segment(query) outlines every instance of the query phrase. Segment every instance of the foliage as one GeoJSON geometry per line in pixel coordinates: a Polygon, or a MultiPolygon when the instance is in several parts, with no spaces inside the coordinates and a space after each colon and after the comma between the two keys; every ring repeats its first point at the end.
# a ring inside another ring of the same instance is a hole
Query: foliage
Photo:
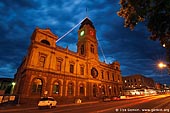
{"type": "Polygon", "coordinates": [[[145,22],[148,29],[151,34],[150,39],[155,40],[160,40],[162,44],[166,43],[170,46],[170,7],[170,0],[120,0],[120,4],[121,6],[120,11],[117,12],[118,16],[122,17],[125,19],[124,22],[124,27],[128,27],[132,30],[133,30],[137,23],[140,22],[145,22]]]}

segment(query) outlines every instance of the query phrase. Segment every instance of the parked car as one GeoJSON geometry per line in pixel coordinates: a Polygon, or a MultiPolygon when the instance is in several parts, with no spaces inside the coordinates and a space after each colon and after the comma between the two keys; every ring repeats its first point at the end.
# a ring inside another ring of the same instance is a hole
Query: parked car
{"type": "Polygon", "coordinates": [[[119,100],[120,100],[120,97],[118,96],[112,96],[111,99],[112,101],[119,100]]]}
{"type": "Polygon", "coordinates": [[[42,97],[39,102],[38,104],[38,108],[47,107],[51,109],[52,107],[56,107],[57,103],[57,101],[52,97],[42,97]]]}
{"type": "Polygon", "coordinates": [[[103,99],[104,102],[108,102],[112,100],[107,96],[104,96],[103,99]]]}

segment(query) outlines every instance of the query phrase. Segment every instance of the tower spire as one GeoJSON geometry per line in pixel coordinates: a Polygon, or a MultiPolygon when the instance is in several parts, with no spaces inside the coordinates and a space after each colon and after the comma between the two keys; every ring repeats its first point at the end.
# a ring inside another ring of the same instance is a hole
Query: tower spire
{"type": "Polygon", "coordinates": [[[86,6],[86,17],[88,17],[88,11],[86,6]]]}

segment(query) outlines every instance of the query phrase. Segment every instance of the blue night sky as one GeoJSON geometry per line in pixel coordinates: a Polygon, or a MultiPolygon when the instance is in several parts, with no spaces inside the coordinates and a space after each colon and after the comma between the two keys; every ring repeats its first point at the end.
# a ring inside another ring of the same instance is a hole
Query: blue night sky
{"type": "MultiPolygon", "coordinates": [[[[27,53],[28,48],[30,44],[30,38],[34,29],[37,27],[44,29],[49,27],[53,33],[59,37],[63,36],[64,34],[76,25],[83,19],[87,16],[90,18],[96,28],[98,41],[102,48],[108,64],[116,60],[120,62],[121,68],[122,76],[125,76],[133,74],[141,74],[146,76],[151,77],[157,82],[165,83],[170,84],[170,75],[168,75],[166,70],[161,70],[157,68],[157,64],[159,60],[165,60],[165,49],[161,47],[159,41],[153,41],[148,38],[150,34],[147,29],[144,23],[139,23],[133,31],[128,28],[124,28],[123,24],[124,20],[123,18],[117,16],[117,11],[120,9],[119,0],[40,0],[4,0],[0,2],[0,35],[0,78],[8,77],[13,78],[16,71],[22,60],[27,53]],[[87,7],[87,13],[85,12],[87,7]]],[[[76,44],[78,36],[77,33],[79,26],[56,44],[65,48],[67,46],[71,51],[76,51],[76,44]]],[[[99,47],[100,61],[104,61],[102,54],[99,47]]]]}

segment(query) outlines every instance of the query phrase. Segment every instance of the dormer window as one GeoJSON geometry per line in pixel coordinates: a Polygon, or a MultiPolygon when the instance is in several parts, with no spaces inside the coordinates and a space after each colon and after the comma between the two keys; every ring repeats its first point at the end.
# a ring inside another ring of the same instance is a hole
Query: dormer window
{"type": "Polygon", "coordinates": [[[45,40],[41,40],[41,43],[45,44],[50,46],[50,45],[49,41],[45,40]]]}

